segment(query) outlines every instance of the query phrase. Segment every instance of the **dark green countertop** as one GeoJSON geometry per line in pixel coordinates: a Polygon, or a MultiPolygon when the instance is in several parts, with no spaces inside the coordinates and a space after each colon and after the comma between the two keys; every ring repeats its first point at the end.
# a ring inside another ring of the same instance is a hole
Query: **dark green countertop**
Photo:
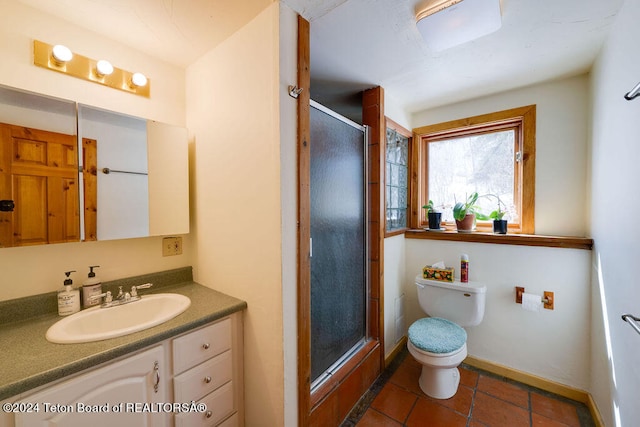
{"type": "MultiPolygon", "coordinates": [[[[191,299],[191,305],[187,310],[176,317],[164,323],[148,329],[124,336],[95,342],[76,344],[54,344],[46,340],[45,336],[47,329],[61,318],[55,313],[50,312],[42,315],[0,324],[0,400],[6,399],[47,383],[98,365],[201,326],[246,308],[246,302],[190,281],[180,283],[166,284],[147,293],[158,293],[171,292],[185,295],[191,299]]],[[[134,279],[135,284],[145,283],[134,279]]]]}

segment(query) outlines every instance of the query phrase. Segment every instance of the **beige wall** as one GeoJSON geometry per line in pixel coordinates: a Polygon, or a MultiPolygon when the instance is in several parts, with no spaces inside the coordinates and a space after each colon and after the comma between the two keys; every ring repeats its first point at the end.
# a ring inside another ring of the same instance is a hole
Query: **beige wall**
{"type": "Polygon", "coordinates": [[[197,281],[247,301],[248,308],[245,314],[245,413],[247,426],[279,426],[284,424],[282,292],[282,244],[280,175],[279,86],[279,4],[275,3],[238,31],[187,69],[187,127],[195,136],[195,150],[194,227],[196,258],[195,276],[197,281]]]}
{"type": "MultiPolygon", "coordinates": [[[[2,56],[0,63],[0,84],[81,102],[90,105],[178,125],[185,125],[185,95],[184,70],[155,59],[69,23],[36,11],[15,1],[0,0],[0,52],[2,56]],[[64,43],[77,53],[90,57],[105,57],[123,69],[140,70],[148,75],[152,83],[152,95],[150,99],[140,97],[37,67],[32,64],[32,48],[33,38],[50,43],[64,43]]],[[[4,300],[57,290],[62,284],[65,270],[77,270],[75,284],[80,284],[85,280],[89,265],[100,265],[99,274],[103,280],[108,280],[191,265],[193,261],[189,241],[189,236],[185,236],[183,256],[162,257],[160,237],[134,239],[103,242],[73,243],[29,247],[0,249],[0,300],[4,300]]]]}

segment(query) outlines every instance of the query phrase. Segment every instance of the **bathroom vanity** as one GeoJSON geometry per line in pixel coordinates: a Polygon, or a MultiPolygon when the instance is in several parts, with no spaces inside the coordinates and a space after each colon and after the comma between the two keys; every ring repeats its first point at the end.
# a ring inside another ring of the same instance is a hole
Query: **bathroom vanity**
{"type": "MultiPolygon", "coordinates": [[[[101,341],[78,344],[52,344],[45,339],[46,330],[60,318],[54,314],[47,314],[0,325],[0,340],[3,344],[3,358],[12,362],[0,365],[0,400],[3,405],[0,421],[0,427],[48,425],[48,419],[66,425],[117,426],[242,426],[244,422],[243,412],[242,311],[247,307],[245,302],[192,282],[189,268],[168,272],[179,278],[177,283],[160,284],[154,291],[178,293],[191,298],[191,305],[185,312],[162,324],[133,334],[101,341]]],[[[152,274],[116,282],[123,283],[153,281],[152,274]]]]}

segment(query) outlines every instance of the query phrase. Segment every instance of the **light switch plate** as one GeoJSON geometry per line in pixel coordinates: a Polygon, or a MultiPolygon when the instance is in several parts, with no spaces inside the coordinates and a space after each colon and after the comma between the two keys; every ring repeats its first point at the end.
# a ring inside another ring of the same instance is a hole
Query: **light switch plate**
{"type": "Polygon", "coordinates": [[[162,241],[163,252],[163,256],[167,256],[182,255],[182,237],[165,237],[162,241]]]}

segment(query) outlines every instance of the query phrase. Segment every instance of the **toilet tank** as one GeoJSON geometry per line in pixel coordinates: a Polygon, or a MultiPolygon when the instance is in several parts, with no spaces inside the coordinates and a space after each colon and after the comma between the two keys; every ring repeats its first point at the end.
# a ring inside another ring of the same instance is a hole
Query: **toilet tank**
{"type": "Polygon", "coordinates": [[[486,295],[486,286],[475,282],[462,283],[457,281],[453,283],[442,282],[423,279],[421,275],[417,275],[415,281],[417,288],[419,303],[425,313],[432,317],[440,317],[454,322],[462,327],[478,325],[482,320],[484,315],[486,295]]]}

